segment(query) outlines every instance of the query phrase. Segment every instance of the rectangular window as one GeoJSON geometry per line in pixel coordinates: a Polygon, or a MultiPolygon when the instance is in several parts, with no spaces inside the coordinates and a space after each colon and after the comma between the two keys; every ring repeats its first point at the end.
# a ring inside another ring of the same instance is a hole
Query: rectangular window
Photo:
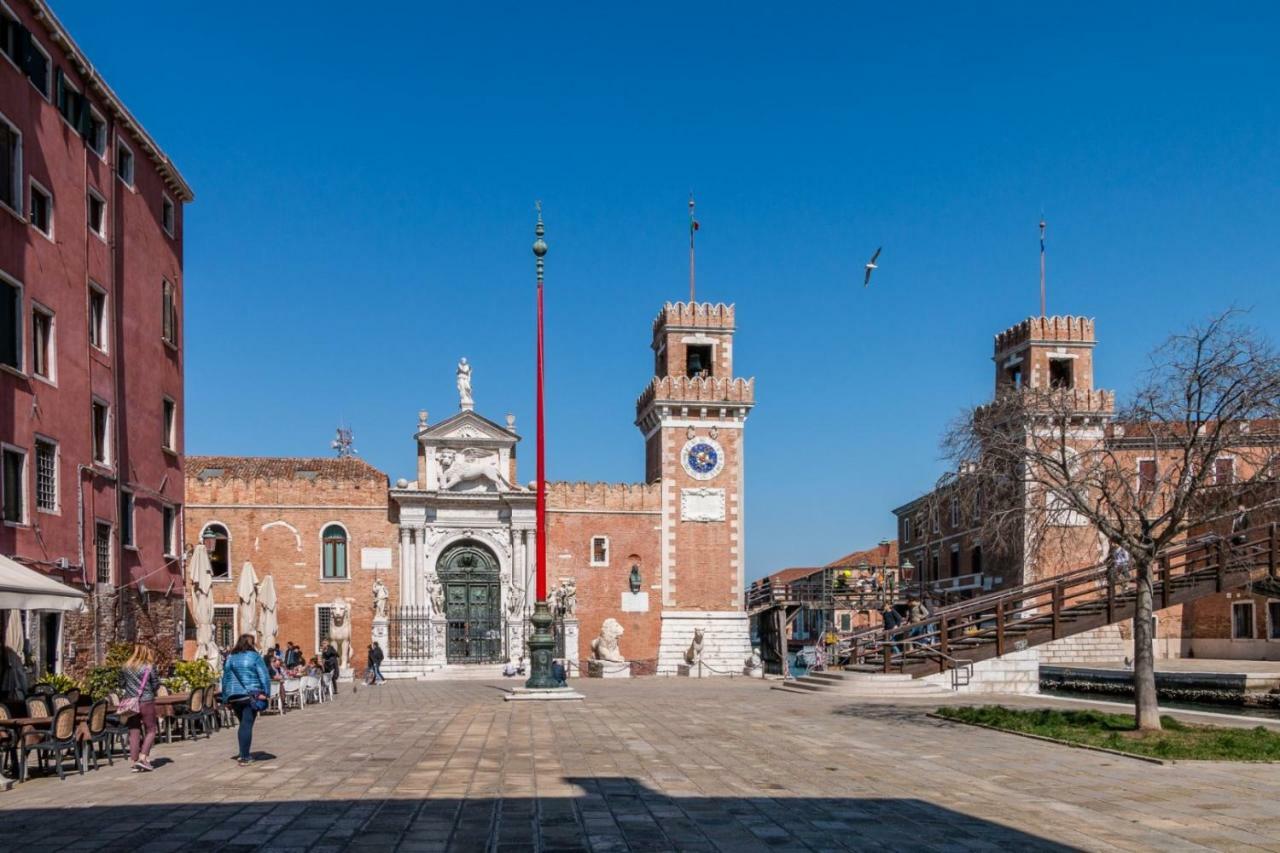
{"type": "Polygon", "coordinates": [[[1155,459],[1142,459],[1138,461],[1138,490],[1140,495],[1149,495],[1155,490],[1157,479],[1157,468],[1155,459]]]}
{"type": "Polygon", "coordinates": [[[168,450],[175,450],[176,421],[176,403],[167,397],[163,399],[162,448],[168,450]]]}
{"type": "Polygon", "coordinates": [[[16,128],[0,116],[0,201],[20,216],[23,209],[22,198],[22,154],[21,135],[16,128]]]}
{"type": "Polygon", "coordinates": [[[1236,602],[1232,604],[1232,639],[1254,639],[1254,604],[1250,602],[1236,602]]]}
{"type": "Polygon", "coordinates": [[[174,556],[176,552],[176,528],[177,508],[167,505],[162,507],[162,524],[163,552],[165,556],[174,556]]]}
{"type": "Polygon", "coordinates": [[[28,78],[46,100],[50,98],[49,87],[49,79],[50,59],[48,55],[34,38],[29,38],[27,44],[28,49],[25,58],[24,69],[28,78]]]}
{"type": "Polygon", "coordinates": [[[1280,640],[1280,601],[1273,600],[1267,602],[1268,616],[1268,638],[1274,640],[1280,640]]]}
{"type": "Polygon", "coordinates": [[[6,278],[0,278],[0,363],[18,370],[22,370],[22,287],[14,281],[6,278]]]}
{"type": "Polygon", "coordinates": [[[106,148],[106,123],[104,118],[98,113],[96,109],[90,106],[87,112],[87,117],[84,122],[83,136],[87,146],[101,157],[104,153],[106,148]]]}
{"type": "Polygon", "coordinates": [[[700,377],[707,377],[713,375],[712,352],[712,345],[691,345],[686,346],[686,375],[691,378],[700,377]]]}
{"type": "Polygon", "coordinates": [[[162,280],[162,340],[172,346],[177,346],[177,319],[176,296],[174,287],[168,280],[162,280]]]}
{"type": "Polygon", "coordinates": [[[1214,481],[1216,485],[1231,485],[1234,481],[1234,464],[1235,460],[1232,456],[1214,459],[1214,481]]]}
{"type": "Polygon", "coordinates": [[[957,529],[960,525],[960,513],[959,502],[957,498],[952,497],[950,503],[950,525],[953,530],[957,529]]]}
{"type": "Polygon", "coordinates": [[[117,173],[121,180],[127,185],[131,187],[134,185],[134,159],[133,154],[124,142],[118,140],[116,152],[117,165],[117,173]]]}
{"type": "Polygon", "coordinates": [[[36,506],[39,511],[58,513],[58,455],[56,443],[41,439],[35,439],[36,476],[36,506]]]}
{"type": "Polygon", "coordinates": [[[162,214],[161,219],[162,227],[169,236],[174,236],[175,232],[175,223],[176,215],[174,202],[166,195],[162,197],[162,214]]]}
{"type": "Polygon", "coordinates": [[[911,540],[912,528],[911,520],[908,516],[902,519],[902,538],[904,543],[909,543],[911,540]]]}
{"type": "Polygon", "coordinates": [[[107,352],[107,296],[105,291],[90,283],[88,320],[89,324],[89,340],[92,346],[104,352],[107,352]]]}
{"type": "Polygon", "coordinates": [[[236,606],[215,605],[213,619],[214,641],[220,649],[228,650],[234,646],[236,638],[235,631],[236,606]]]}
{"type": "Polygon", "coordinates": [[[55,376],[54,318],[52,313],[40,306],[32,305],[32,351],[33,361],[32,368],[35,375],[53,382],[55,376]]]}
{"type": "Polygon", "coordinates": [[[321,605],[316,607],[316,645],[317,653],[323,647],[324,643],[330,639],[332,628],[332,608],[328,605],[321,605]]]}
{"type": "Polygon", "coordinates": [[[119,521],[121,533],[121,542],[124,547],[135,547],[134,523],[135,515],[135,500],[134,495],[131,491],[123,489],[120,492],[120,508],[119,521]]]}
{"type": "Polygon", "coordinates": [[[958,546],[953,546],[950,553],[950,570],[949,577],[958,577],[960,574],[960,552],[958,546]]]}
{"type": "Polygon", "coordinates": [[[49,238],[53,238],[53,201],[51,195],[33,179],[30,186],[29,220],[32,226],[49,238]]]}
{"type": "Polygon", "coordinates": [[[110,420],[109,405],[104,402],[94,400],[91,405],[91,415],[93,435],[93,456],[94,462],[103,465],[108,465],[110,460],[109,447],[110,433],[110,420]]]}
{"type": "Polygon", "coordinates": [[[1073,387],[1073,376],[1072,359],[1056,359],[1051,357],[1049,361],[1049,369],[1050,387],[1054,389],[1069,389],[1073,387]]]}
{"type": "Polygon", "coordinates": [[[591,547],[591,565],[596,566],[607,566],[609,561],[608,546],[608,538],[603,536],[597,536],[592,538],[591,547]]]}
{"type": "Polygon", "coordinates": [[[60,68],[55,73],[55,105],[60,115],[74,128],[79,130],[84,114],[86,101],[77,88],[67,80],[60,68]]]}
{"type": "Polygon", "coordinates": [[[105,238],[105,217],[106,211],[105,200],[95,192],[91,190],[87,196],[87,224],[90,231],[100,237],[105,238]]]}
{"type": "Polygon", "coordinates": [[[100,584],[112,584],[111,545],[111,538],[112,528],[110,523],[98,522],[95,525],[95,561],[96,581],[100,584]]]}
{"type": "Polygon", "coordinates": [[[26,454],[19,449],[6,447],[0,454],[2,461],[3,491],[3,518],[5,522],[19,524],[25,523],[25,464],[26,454]]]}

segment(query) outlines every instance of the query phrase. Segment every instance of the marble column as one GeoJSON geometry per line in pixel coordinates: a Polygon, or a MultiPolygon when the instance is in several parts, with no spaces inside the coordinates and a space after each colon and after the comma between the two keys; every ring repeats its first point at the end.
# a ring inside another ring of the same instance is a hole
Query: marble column
{"type": "Polygon", "coordinates": [[[536,602],[537,590],[536,572],[537,568],[537,534],[536,529],[526,530],[526,603],[527,611],[531,613],[536,602]]]}
{"type": "Polygon", "coordinates": [[[426,530],[425,526],[415,529],[414,562],[414,590],[413,594],[415,603],[425,603],[420,600],[425,595],[424,584],[426,575],[425,568],[425,548],[426,530]]]}
{"type": "Polygon", "coordinates": [[[399,602],[401,606],[407,606],[411,604],[413,589],[413,569],[411,557],[411,530],[407,527],[400,527],[399,573],[399,602]]]}

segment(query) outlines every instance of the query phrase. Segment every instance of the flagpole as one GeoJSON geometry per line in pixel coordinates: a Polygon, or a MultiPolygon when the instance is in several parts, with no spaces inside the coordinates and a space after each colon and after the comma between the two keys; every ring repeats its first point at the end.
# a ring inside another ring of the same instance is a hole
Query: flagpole
{"type": "Polygon", "coordinates": [[[690,231],[689,264],[690,296],[690,305],[696,303],[695,290],[695,254],[694,239],[698,226],[695,217],[695,202],[691,192],[689,201],[690,231]]]}
{"type": "Polygon", "coordinates": [[[543,238],[545,231],[542,220],[540,202],[537,203],[538,215],[535,230],[536,237],[532,249],[536,259],[536,460],[535,543],[536,596],[534,612],[530,619],[534,630],[528,641],[530,656],[530,675],[526,683],[527,688],[553,688],[559,686],[551,672],[551,660],[555,643],[551,628],[553,620],[547,601],[546,553],[547,545],[546,516],[544,391],[544,257],[547,251],[547,245],[543,238]]]}
{"type": "Polygon", "coordinates": [[[1040,298],[1041,316],[1047,316],[1046,302],[1045,245],[1046,222],[1042,216],[1039,226],[1040,232],[1040,298]]]}

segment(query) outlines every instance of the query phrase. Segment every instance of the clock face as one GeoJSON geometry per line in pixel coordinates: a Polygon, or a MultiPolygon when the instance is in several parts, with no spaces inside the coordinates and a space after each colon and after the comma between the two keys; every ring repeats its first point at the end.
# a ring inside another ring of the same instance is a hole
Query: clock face
{"type": "Polygon", "coordinates": [[[724,449],[714,440],[707,438],[693,438],[683,448],[681,458],[682,464],[688,474],[695,479],[706,480],[715,477],[724,466],[724,449]]]}

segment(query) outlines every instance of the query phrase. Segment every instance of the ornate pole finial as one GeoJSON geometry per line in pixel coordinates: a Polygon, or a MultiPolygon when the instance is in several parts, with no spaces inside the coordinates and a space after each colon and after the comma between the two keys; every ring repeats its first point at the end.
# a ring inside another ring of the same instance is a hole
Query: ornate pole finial
{"type": "Polygon", "coordinates": [[[536,267],[537,283],[541,286],[543,282],[544,272],[544,258],[548,249],[547,245],[543,238],[545,231],[541,210],[541,203],[539,199],[535,204],[537,212],[537,220],[535,228],[535,234],[536,238],[533,244],[532,249],[536,259],[536,267]]]}

